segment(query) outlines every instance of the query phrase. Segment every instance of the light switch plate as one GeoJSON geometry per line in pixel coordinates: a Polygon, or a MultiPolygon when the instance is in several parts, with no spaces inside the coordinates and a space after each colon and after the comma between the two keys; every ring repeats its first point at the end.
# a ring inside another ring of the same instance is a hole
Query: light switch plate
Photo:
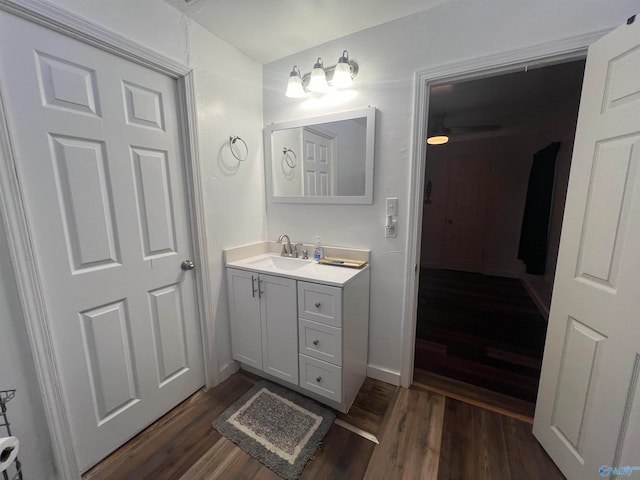
{"type": "Polygon", "coordinates": [[[386,201],[386,215],[398,216],[398,199],[397,197],[393,197],[391,198],[387,198],[386,201]]]}

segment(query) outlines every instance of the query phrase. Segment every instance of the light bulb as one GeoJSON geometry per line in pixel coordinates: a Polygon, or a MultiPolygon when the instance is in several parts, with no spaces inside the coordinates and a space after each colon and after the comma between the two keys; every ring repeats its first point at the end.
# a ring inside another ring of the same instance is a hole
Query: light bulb
{"type": "Polygon", "coordinates": [[[445,135],[433,135],[435,136],[428,137],[427,142],[428,144],[433,145],[440,145],[445,144],[449,141],[449,137],[445,135]]]}
{"type": "Polygon", "coordinates": [[[290,98],[299,98],[305,95],[302,81],[298,67],[294,66],[290,74],[286,91],[285,95],[290,98]]]}
{"type": "Polygon", "coordinates": [[[340,57],[336,66],[334,72],[332,80],[332,86],[339,88],[344,88],[349,87],[353,84],[353,80],[351,74],[351,68],[349,64],[348,54],[346,50],[345,50],[342,57],[340,57]]]}
{"type": "Polygon", "coordinates": [[[325,72],[323,66],[322,59],[318,58],[317,62],[315,63],[310,77],[309,88],[310,91],[323,93],[328,91],[328,86],[325,72]]]}

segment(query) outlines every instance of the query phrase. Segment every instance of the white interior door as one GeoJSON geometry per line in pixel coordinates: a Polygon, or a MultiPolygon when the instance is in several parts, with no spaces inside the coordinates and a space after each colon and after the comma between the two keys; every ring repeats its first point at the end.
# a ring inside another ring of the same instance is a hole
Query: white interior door
{"type": "Polygon", "coordinates": [[[335,155],[335,139],[318,131],[305,127],[303,132],[304,164],[304,194],[307,196],[329,196],[334,194],[335,184],[333,177],[334,173],[333,167],[335,155]]]}
{"type": "Polygon", "coordinates": [[[449,161],[448,189],[446,214],[444,230],[443,259],[443,268],[473,272],[481,272],[483,265],[484,242],[489,174],[489,166],[485,160],[469,157],[449,161]]]}
{"type": "Polygon", "coordinates": [[[192,248],[178,116],[175,80],[0,11],[0,85],[5,102],[29,226],[32,233],[39,275],[43,286],[48,321],[79,469],[84,471],[204,384],[203,358],[193,273],[181,270],[181,262],[191,257],[192,248]]]}
{"type": "Polygon", "coordinates": [[[624,25],[595,43],[589,50],[576,135],[556,276],[533,432],[568,479],[603,478],[615,473],[615,468],[640,466],[640,331],[638,317],[640,310],[640,178],[638,170],[640,156],[640,21],[624,25]]]}

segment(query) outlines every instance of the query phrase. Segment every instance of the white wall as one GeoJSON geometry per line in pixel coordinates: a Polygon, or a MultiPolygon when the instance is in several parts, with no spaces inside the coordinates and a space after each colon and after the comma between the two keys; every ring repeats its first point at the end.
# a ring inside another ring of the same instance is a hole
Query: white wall
{"type": "Polygon", "coordinates": [[[264,69],[264,124],[372,105],[378,108],[373,205],[367,206],[339,206],[267,204],[269,239],[286,232],[297,241],[311,241],[317,233],[325,244],[367,248],[372,250],[371,310],[369,348],[369,365],[397,376],[401,368],[401,341],[405,324],[404,299],[405,279],[410,273],[405,271],[406,262],[408,193],[410,184],[413,106],[413,84],[415,72],[436,66],[568,38],[621,24],[640,7],[638,0],[613,2],[602,0],[544,0],[536,2],[525,0],[456,0],[427,11],[332,41],[267,65],[264,69]],[[288,74],[294,64],[301,65],[304,73],[308,72],[317,56],[323,57],[327,66],[336,61],[344,48],[361,68],[354,87],[358,94],[339,103],[334,99],[309,101],[288,99],[284,95],[288,74]],[[392,196],[399,197],[398,238],[384,239],[384,198],[392,196]]]}
{"type": "MultiPolygon", "coordinates": [[[[19,458],[23,464],[24,477],[30,479],[41,479],[52,478],[54,469],[52,452],[42,399],[31,354],[17,287],[13,273],[10,251],[6,241],[5,228],[0,220],[0,390],[16,389],[16,397],[7,404],[8,419],[11,424],[12,433],[20,440],[19,458]]],[[[6,430],[0,427],[0,437],[6,436],[6,430]]]]}
{"type": "Polygon", "coordinates": [[[366,124],[359,119],[355,120],[348,120],[331,123],[331,127],[341,132],[337,137],[337,151],[336,194],[340,196],[363,196],[365,192],[366,151],[361,147],[366,144],[366,124]]]}
{"type": "MultiPolygon", "coordinates": [[[[302,195],[303,191],[303,156],[304,154],[302,136],[303,138],[303,127],[277,130],[272,133],[272,149],[271,156],[273,191],[273,196],[289,196],[302,195]],[[288,152],[286,159],[283,151],[286,148],[293,152],[288,152]],[[296,166],[292,169],[289,164],[296,166]]],[[[264,161],[268,162],[268,158],[264,161]]]]}
{"type": "MultiPolygon", "coordinates": [[[[224,286],[221,252],[225,248],[265,239],[266,229],[262,156],[262,67],[205,29],[183,17],[181,13],[160,0],[111,0],[107,2],[95,0],[49,0],[58,5],[175,60],[194,67],[196,85],[200,159],[204,181],[208,244],[210,259],[210,274],[216,311],[216,343],[221,368],[227,366],[230,360],[229,324],[224,286]],[[249,157],[240,166],[227,149],[229,134],[240,135],[249,145],[249,157]]],[[[53,460],[34,368],[25,329],[25,324],[16,292],[16,283],[6,250],[4,231],[0,231],[0,350],[0,389],[19,388],[20,398],[10,403],[11,417],[16,432],[24,442],[21,457],[27,477],[32,480],[55,478],[53,460]]]]}
{"type": "Polygon", "coordinates": [[[265,190],[263,162],[262,119],[262,70],[259,65],[196,23],[190,24],[191,64],[194,68],[198,103],[198,119],[200,159],[204,181],[205,205],[207,216],[207,239],[209,251],[209,268],[213,300],[216,307],[215,336],[219,364],[223,379],[233,372],[228,306],[222,251],[227,248],[262,241],[266,236],[265,190]],[[248,148],[248,158],[241,162],[234,158],[229,149],[228,141],[230,135],[238,135],[244,139],[248,148]]]}

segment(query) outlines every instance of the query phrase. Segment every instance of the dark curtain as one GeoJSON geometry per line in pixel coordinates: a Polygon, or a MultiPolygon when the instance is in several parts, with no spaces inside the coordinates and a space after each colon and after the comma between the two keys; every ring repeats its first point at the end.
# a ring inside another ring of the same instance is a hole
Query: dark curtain
{"type": "Polygon", "coordinates": [[[547,250],[547,241],[555,172],[556,159],[561,143],[555,142],[550,144],[535,154],[530,174],[525,207],[522,225],[518,256],[526,265],[526,272],[533,274],[544,274],[547,250]]]}

